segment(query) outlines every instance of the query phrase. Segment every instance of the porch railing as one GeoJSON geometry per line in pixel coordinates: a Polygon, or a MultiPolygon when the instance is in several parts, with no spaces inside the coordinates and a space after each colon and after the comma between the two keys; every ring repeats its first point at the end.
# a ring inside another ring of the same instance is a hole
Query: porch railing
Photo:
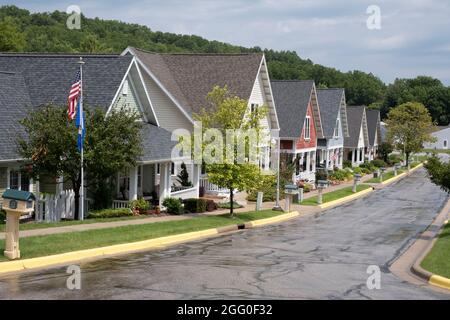
{"type": "Polygon", "coordinates": [[[205,177],[202,177],[200,180],[200,186],[203,187],[204,187],[206,193],[228,193],[229,191],[228,189],[224,188],[222,188],[208,181],[209,180],[205,177]]]}
{"type": "Polygon", "coordinates": [[[117,209],[128,208],[129,202],[128,200],[113,200],[113,209],[117,209]]]}

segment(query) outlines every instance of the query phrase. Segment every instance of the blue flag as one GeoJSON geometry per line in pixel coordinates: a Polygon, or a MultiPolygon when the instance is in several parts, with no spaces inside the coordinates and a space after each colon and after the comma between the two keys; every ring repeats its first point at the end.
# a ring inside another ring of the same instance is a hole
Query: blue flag
{"type": "Polygon", "coordinates": [[[76,126],[78,129],[78,133],[77,146],[80,153],[83,149],[85,132],[84,117],[84,112],[85,111],[81,112],[81,101],[79,100],[78,102],[76,116],[76,126]]]}

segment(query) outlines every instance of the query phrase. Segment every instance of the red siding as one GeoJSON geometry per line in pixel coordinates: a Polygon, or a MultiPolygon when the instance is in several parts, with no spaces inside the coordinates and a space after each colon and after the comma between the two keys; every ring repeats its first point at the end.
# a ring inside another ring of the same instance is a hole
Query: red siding
{"type": "Polygon", "coordinates": [[[281,140],[280,143],[280,147],[281,149],[285,149],[292,150],[293,148],[293,141],[291,140],[281,140]]]}
{"type": "MultiPolygon", "coordinates": [[[[300,149],[315,148],[316,146],[317,141],[316,136],[316,130],[314,122],[311,103],[310,102],[307,111],[307,115],[310,116],[310,139],[305,141],[304,136],[304,130],[302,130],[302,132],[301,137],[297,140],[296,147],[298,149],[300,149]]],[[[303,123],[299,125],[303,126],[303,123]]]]}

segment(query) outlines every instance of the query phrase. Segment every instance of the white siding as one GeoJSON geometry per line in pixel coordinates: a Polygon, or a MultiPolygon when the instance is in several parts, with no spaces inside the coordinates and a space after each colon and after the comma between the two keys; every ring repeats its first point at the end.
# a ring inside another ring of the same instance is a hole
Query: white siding
{"type": "Polygon", "coordinates": [[[154,80],[145,72],[142,73],[147,89],[149,95],[157,118],[161,127],[167,130],[172,131],[181,128],[193,131],[193,125],[179,109],[173,102],[162,90],[154,80]]]}
{"type": "Polygon", "coordinates": [[[365,147],[365,142],[364,144],[365,139],[364,138],[364,132],[363,127],[361,127],[360,132],[358,143],[358,148],[362,148],[365,147]]]}
{"type": "MultiPolygon", "coordinates": [[[[257,104],[260,106],[266,105],[264,106],[268,107],[267,104],[263,91],[261,83],[262,83],[261,77],[259,74],[258,77],[257,77],[249,99],[249,108],[251,104],[257,104]]],[[[266,118],[262,120],[261,125],[261,126],[265,128],[270,129],[269,120],[269,116],[268,114],[266,118]]]]}

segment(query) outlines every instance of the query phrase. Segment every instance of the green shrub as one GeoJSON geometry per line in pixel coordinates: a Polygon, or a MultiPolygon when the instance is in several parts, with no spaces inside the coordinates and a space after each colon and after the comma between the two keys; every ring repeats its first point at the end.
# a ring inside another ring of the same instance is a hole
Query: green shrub
{"type": "Polygon", "coordinates": [[[386,162],[381,159],[376,159],[371,161],[371,164],[377,168],[386,167],[387,167],[387,166],[386,162]]]}
{"type": "Polygon", "coordinates": [[[6,212],[4,210],[0,210],[0,224],[4,224],[6,219],[6,212]]]}
{"type": "MultiPolygon", "coordinates": [[[[263,178],[265,179],[261,184],[260,188],[257,190],[251,190],[247,191],[248,194],[246,199],[249,201],[253,201],[253,202],[257,200],[257,193],[259,192],[263,192],[263,202],[268,202],[275,201],[276,197],[276,180],[274,176],[267,176],[263,178]]],[[[280,186],[283,186],[283,182],[280,181],[280,186]]]]}
{"type": "Polygon", "coordinates": [[[190,199],[186,199],[182,202],[184,202],[184,209],[186,212],[193,213],[201,213],[206,212],[207,208],[207,201],[203,199],[191,198],[190,199]]]}
{"type": "Polygon", "coordinates": [[[218,209],[218,205],[212,200],[206,200],[207,204],[206,207],[206,211],[210,212],[214,211],[218,209]]]}
{"type": "Polygon", "coordinates": [[[353,172],[356,174],[362,174],[363,172],[362,168],[358,167],[354,167],[356,168],[353,168],[353,172]]]}
{"type": "Polygon", "coordinates": [[[163,202],[163,206],[166,207],[167,211],[167,213],[178,215],[180,215],[184,213],[183,205],[181,200],[177,198],[165,198],[163,202]]]}
{"type": "Polygon", "coordinates": [[[305,182],[298,182],[298,184],[297,184],[299,188],[303,188],[304,193],[307,193],[311,191],[312,189],[312,185],[305,182]]]}
{"type": "MultiPolygon", "coordinates": [[[[227,202],[223,203],[219,203],[218,206],[219,208],[226,209],[230,209],[231,205],[230,202],[227,202]]],[[[233,208],[235,209],[240,208],[244,207],[243,206],[234,201],[233,204],[233,208]]]]}
{"type": "Polygon", "coordinates": [[[138,210],[139,212],[143,212],[148,210],[150,209],[150,205],[149,202],[142,198],[139,199],[130,201],[129,204],[129,208],[132,210],[138,210]]]}
{"type": "Polygon", "coordinates": [[[97,219],[110,218],[121,217],[132,216],[133,214],[130,208],[122,208],[120,209],[106,209],[94,211],[89,212],[88,219],[97,219]]]}
{"type": "Polygon", "coordinates": [[[315,176],[316,183],[320,180],[328,180],[328,170],[324,169],[317,169],[315,176]]]}
{"type": "Polygon", "coordinates": [[[346,179],[347,174],[345,170],[334,170],[329,176],[330,180],[337,181],[345,181],[346,179]]]}
{"type": "Polygon", "coordinates": [[[390,156],[389,154],[388,160],[389,164],[394,165],[394,164],[402,162],[403,160],[401,156],[396,154],[391,154],[390,156]]]}
{"type": "Polygon", "coordinates": [[[344,160],[343,163],[343,168],[352,168],[352,162],[349,160],[344,160]]]}
{"type": "Polygon", "coordinates": [[[361,167],[363,171],[363,173],[369,174],[377,170],[377,167],[371,162],[367,162],[367,161],[360,165],[360,169],[361,167]]]}

